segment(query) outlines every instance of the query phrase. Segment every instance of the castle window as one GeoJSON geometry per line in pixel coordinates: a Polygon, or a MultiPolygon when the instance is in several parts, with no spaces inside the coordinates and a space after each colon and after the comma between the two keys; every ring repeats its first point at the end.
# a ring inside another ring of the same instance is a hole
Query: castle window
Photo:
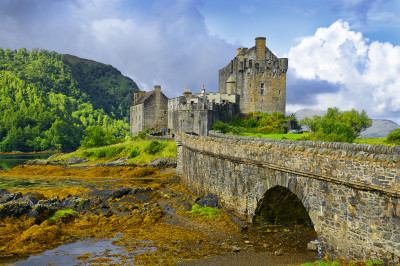
{"type": "Polygon", "coordinates": [[[249,60],[249,68],[252,68],[252,60],[249,60]]]}
{"type": "Polygon", "coordinates": [[[261,89],[261,95],[265,94],[264,93],[264,89],[261,89]]]}
{"type": "Polygon", "coordinates": [[[191,101],[191,104],[194,104],[194,101],[191,101]]]}
{"type": "Polygon", "coordinates": [[[192,114],[189,116],[194,117],[194,113],[190,113],[192,114]]]}
{"type": "Polygon", "coordinates": [[[264,83],[261,83],[261,88],[264,88],[264,83]]]}
{"type": "Polygon", "coordinates": [[[259,63],[255,63],[255,67],[258,71],[259,67],[259,63]]]}
{"type": "Polygon", "coordinates": [[[164,115],[168,114],[167,113],[167,111],[164,111],[164,115]]]}
{"type": "Polygon", "coordinates": [[[279,96],[281,92],[281,91],[280,89],[279,92],[279,96]]]}

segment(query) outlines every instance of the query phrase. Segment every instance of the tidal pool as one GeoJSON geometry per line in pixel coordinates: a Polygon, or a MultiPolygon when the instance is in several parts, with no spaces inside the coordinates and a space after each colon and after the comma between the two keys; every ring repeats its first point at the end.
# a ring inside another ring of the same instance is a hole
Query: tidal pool
{"type": "Polygon", "coordinates": [[[31,256],[27,259],[23,261],[14,262],[15,266],[47,265],[64,265],[68,266],[91,263],[99,263],[114,264],[121,263],[129,265],[135,265],[135,255],[145,252],[149,253],[157,251],[156,247],[136,247],[138,248],[127,253],[122,246],[116,246],[112,244],[115,241],[119,240],[119,237],[103,240],[98,240],[94,239],[76,242],[62,245],[52,250],[45,251],[44,253],[37,255],[31,256]]]}

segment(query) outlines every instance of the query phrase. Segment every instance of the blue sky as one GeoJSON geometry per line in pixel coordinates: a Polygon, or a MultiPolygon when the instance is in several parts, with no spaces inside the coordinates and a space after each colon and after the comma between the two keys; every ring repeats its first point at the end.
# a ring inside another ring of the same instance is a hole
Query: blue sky
{"type": "Polygon", "coordinates": [[[366,110],[370,117],[391,119],[400,124],[400,0],[260,0],[241,1],[235,0],[87,0],[0,0],[0,47],[18,49],[24,47],[28,49],[39,48],[67,53],[113,65],[123,73],[136,81],[142,90],[151,90],[154,85],[159,84],[168,97],[179,96],[186,87],[198,92],[204,83],[207,91],[218,91],[218,70],[226,65],[236,55],[236,47],[253,47],[255,37],[263,36],[267,38],[267,46],[279,57],[289,57],[289,69],[287,75],[287,113],[303,108],[325,108],[335,106],[345,110],[353,108],[366,110]]]}

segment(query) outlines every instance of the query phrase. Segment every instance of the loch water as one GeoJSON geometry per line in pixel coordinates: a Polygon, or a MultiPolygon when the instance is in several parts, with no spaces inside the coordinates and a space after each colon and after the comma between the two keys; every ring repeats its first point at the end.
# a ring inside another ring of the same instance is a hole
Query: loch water
{"type": "Polygon", "coordinates": [[[25,153],[16,153],[14,154],[0,154],[0,170],[8,170],[12,168],[29,160],[40,159],[46,159],[55,153],[41,153],[37,154],[25,153]]]}

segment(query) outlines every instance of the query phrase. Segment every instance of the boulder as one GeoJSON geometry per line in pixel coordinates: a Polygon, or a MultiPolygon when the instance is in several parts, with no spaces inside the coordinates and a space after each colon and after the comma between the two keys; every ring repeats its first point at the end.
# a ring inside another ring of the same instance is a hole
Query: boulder
{"type": "Polygon", "coordinates": [[[176,167],[177,163],[176,158],[172,157],[161,157],[163,158],[159,158],[152,160],[150,164],[148,164],[148,166],[159,167],[176,167]]]}
{"type": "Polygon", "coordinates": [[[78,157],[72,157],[64,161],[66,162],[66,163],[70,165],[73,164],[79,164],[83,163],[88,162],[88,160],[78,157]]]}
{"type": "Polygon", "coordinates": [[[219,207],[218,200],[217,196],[211,194],[200,198],[198,198],[195,200],[195,204],[197,204],[202,207],[219,207]]]}

